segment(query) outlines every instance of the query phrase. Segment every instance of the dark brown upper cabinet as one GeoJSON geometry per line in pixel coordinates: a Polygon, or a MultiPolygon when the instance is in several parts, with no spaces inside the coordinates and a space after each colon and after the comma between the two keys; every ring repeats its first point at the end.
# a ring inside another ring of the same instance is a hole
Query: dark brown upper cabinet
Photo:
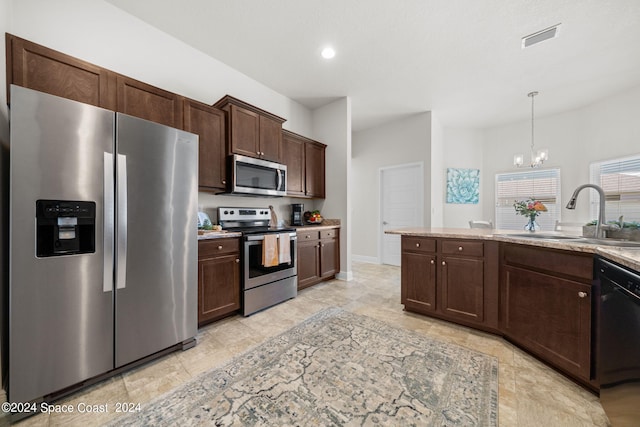
{"type": "Polygon", "coordinates": [[[282,130],[282,143],[281,147],[282,159],[282,163],[287,166],[287,195],[296,196],[305,196],[305,139],[302,137],[286,130],[282,130]]]}
{"type": "Polygon", "coordinates": [[[287,130],[283,130],[281,147],[282,161],[287,167],[287,194],[291,196],[311,198],[325,198],[325,153],[326,145],[287,130]]]}
{"type": "Polygon", "coordinates": [[[227,95],[214,104],[214,107],[224,110],[227,114],[227,133],[229,154],[238,154],[277,162],[281,162],[281,155],[280,151],[282,135],[282,123],[286,120],[231,96],[227,95]]]}
{"type": "Polygon", "coordinates": [[[199,135],[199,189],[216,193],[226,191],[226,160],[225,137],[225,119],[224,112],[216,108],[188,99],[184,99],[184,129],[188,131],[199,135]]]}
{"type": "Polygon", "coordinates": [[[305,164],[306,196],[313,198],[325,198],[325,153],[326,145],[317,142],[305,144],[305,164]]]}
{"type": "Polygon", "coordinates": [[[117,111],[123,113],[176,128],[182,128],[183,98],[175,93],[169,92],[136,80],[123,76],[117,75],[117,111]]]}
{"type": "Polygon", "coordinates": [[[84,103],[93,105],[112,110],[116,110],[116,73],[45,47],[6,33],[7,82],[7,102],[10,103],[10,94],[9,85],[13,84],[84,103]]]}

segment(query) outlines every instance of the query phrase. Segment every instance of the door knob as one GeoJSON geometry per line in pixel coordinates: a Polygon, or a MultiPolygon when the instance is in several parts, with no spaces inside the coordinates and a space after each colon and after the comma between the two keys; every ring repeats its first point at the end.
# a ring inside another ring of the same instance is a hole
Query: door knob
{"type": "Polygon", "coordinates": [[[579,293],[578,291],[578,296],[581,298],[585,298],[588,294],[585,292],[580,291],[579,293]]]}

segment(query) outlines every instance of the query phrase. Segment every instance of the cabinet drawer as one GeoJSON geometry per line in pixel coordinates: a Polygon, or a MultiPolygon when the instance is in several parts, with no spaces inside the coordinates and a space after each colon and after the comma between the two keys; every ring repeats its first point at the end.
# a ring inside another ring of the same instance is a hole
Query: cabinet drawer
{"type": "Polygon", "coordinates": [[[297,234],[298,240],[299,242],[303,241],[316,240],[320,238],[320,234],[317,230],[315,231],[298,231],[297,234]]]}
{"type": "Polygon", "coordinates": [[[227,254],[235,252],[239,254],[240,248],[240,239],[236,238],[220,238],[218,239],[200,240],[198,243],[198,257],[201,258],[214,256],[222,254],[227,254]]]}
{"type": "Polygon", "coordinates": [[[442,250],[441,248],[443,254],[452,254],[482,257],[484,253],[484,242],[455,241],[457,240],[443,240],[442,243],[442,250]]]}
{"type": "Polygon", "coordinates": [[[335,229],[327,229],[319,232],[320,234],[320,238],[335,238],[337,234],[337,230],[335,229]]]}
{"type": "Polygon", "coordinates": [[[436,252],[436,240],[424,237],[402,236],[402,242],[401,240],[402,251],[408,251],[431,252],[436,252]]]}
{"type": "Polygon", "coordinates": [[[593,255],[586,253],[574,253],[566,251],[519,245],[505,244],[503,247],[503,263],[515,266],[520,266],[525,268],[550,272],[555,275],[570,276],[580,280],[591,281],[593,277],[593,255]]]}

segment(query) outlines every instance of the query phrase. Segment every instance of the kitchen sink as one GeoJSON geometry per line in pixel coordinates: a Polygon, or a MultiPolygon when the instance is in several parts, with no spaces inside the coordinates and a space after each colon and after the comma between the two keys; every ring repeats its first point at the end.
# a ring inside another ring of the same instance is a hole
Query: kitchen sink
{"type": "Polygon", "coordinates": [[[635,247],[640,248],[640,242],[634,241],[611,239],[601,239],[581,237],[581,236],[544,233],[516,233],[514,234],[503,234],[502,237],[510,237],[522,239],[542,240],[551,241],[564,241],[572,243],[578,243],[591,244],[599,246],[630,247],[635,247]]]}
{"type": "Polygon", "coordinates": [[[523,238],[532,239],[555,240],[570,240],[583,239],[582,237],[573,235],[551,234],[538,233],[532,232],[534,233],[525,233],[507,234],[501,235],[506,237],[523,238]]]}

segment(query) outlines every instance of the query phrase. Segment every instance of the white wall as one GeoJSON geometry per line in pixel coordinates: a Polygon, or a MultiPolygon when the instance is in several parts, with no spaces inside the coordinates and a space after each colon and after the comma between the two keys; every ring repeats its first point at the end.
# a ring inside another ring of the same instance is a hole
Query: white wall
{"type": "Polygon", "coordinates": [[[323,142],[328,145],[326,152],[326,199],[317,202],[324,217],[337,219],[341,219],[340,242],[340,272],[337,277],[344,280],[352,280],[352,231],[353,227],[352,218],[352,200],[350,196],[352,192],[351,160],[352,152],[351,111],[351,98],[345,97],[313,111],[313,138],[323,142]]]}
{"type": "Polygon", "coordinates": [[[443,128],[435,112],[431,112],[431,172],[428,177],[429,181],[429,186],[424,187],[431,189],[431,218],[430,227],[442,227],[444,222],[444,216],[443,207],[445,200],[446,169],[444,166],[445,145],[443,128]]]}
{"type": "MultiPolygon", "coordinates": [[[[379,257],[378,237],[381,222],[379,204],[380,204],[379,173],[380,168],[405,164],[421,162],[425,165],[424,188],[429,191],[431,181],[430,177],[431,153],[431,113],[426,112],[357,132],[353,134],[352,166],[353,176],[352,206],[353,212],[353,255],[369,259],[379,257]]],[[[424,225],[431,224],[431,199],[428,193],[424,198],[424,225]]]]}
{"type": "MultiPolygon", "coordinates": [[[[549,148],[550,159],[544,167],[561,167],[561,206],[565,205],[576,187],[589,181],[589,163],[602,160],[640,154],[640,86],[619,94],[615,94],[590,105],[578,109],[547,117],[535,117],[535,148],[549,148]]],[[[484,130],[484,139],[483,180],[481,197],[488,201],[493,200],[495,188],[494,175],[498,172],[513,171],[518,170],[512,166],[513,154],[523,152],[528,161],[530,138],[530,120],[484,130]]],[[[579,197],[576,210],[572,211],[562,208],[562,221],[588,222],[593,219],[589,213],[589,190],[585,190],[579,197]]],[[[484,203],[483,207],[484,217],[495,218],[494,203],[484,203]]]]}
{"type": "MultiPolygon", "coordinates": [[[[487,175],[483,168],[483,131],[475,129],[463,129],[443,128],[443,138],[445,142],[444,157],[444,180],[441,188],[446,189],[446,168],[480,169],[480,186],[484,184],[486,180],[493,180],[493,175],[487,175]]],[[[452,204],[446,203],[446,190],[442,190],[444,194],[443,209],[444,227],[468,228],[468,220],[493,220],[491,217],[484,218],[483,205],[493,203],[493,195],[481,192],[478,204],[452,204]]]]}

